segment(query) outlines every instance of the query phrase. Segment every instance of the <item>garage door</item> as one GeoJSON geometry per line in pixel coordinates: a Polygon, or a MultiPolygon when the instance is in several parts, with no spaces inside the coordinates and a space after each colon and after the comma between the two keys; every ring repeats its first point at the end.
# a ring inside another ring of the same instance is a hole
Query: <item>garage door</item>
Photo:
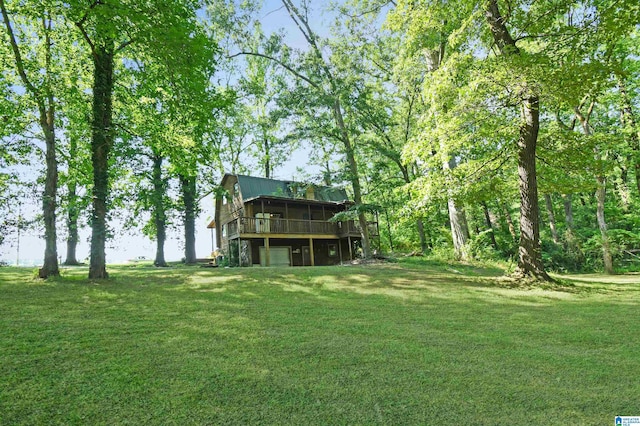
{"type": "MultiPolygon", "coordinates": [[[[270,253],[270,266],[291,266],[290,255],[290,247],[270,247],[269,251],[270,253]]],[[[261,266],[266,266],[266,251],[265,247],[260,247],[260,262],[261,266]]]]}

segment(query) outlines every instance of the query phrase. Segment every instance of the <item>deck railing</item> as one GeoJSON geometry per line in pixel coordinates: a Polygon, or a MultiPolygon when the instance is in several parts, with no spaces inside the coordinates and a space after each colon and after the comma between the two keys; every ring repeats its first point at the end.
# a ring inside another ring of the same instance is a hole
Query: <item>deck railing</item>
{"type": "MultiPolygon", "coordinates": [[[[353,221],[335,222],[316,220],[284,219],[279,218],[269,218],[241,217],[226,224],[229,237],[233,237],[239,234],[297,234],[334,235],[345,236],[350,235],[354,236],[360,234],[360,228],[358,223],[353,221]]],[[[378,235],[377,222],[368,222],[369,234],[373,236],[378,235]]]]}

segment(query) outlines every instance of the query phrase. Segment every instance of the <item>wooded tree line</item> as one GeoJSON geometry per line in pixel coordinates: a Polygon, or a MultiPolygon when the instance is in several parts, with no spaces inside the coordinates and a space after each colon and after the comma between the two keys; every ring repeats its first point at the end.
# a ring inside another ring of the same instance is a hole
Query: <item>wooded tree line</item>
{"type": "MultiPolygon", "coordinates": [[[[44,157],[42,217],[46,247],[40,277],[58,276],[58,214],[65,215],[67,240],[66,264],[77,264],[78,229],[83,221],[91,227],[90,278],[106,278],[105,245],[110,236],[109,217],[111,212],[125,212],[129,223],[138,227],[158,241],[157,266],[165,265],[162,249],[171,210],[180,212],[185,230],[185,258],[195,262],[194,230],[198,196],[196,188],[200,165],[211,154],[212,146],[207,137],[219,112],[231,99],[211,84],[218,54],[216,36],[197,14],[201,4],[191,1],[97,1],[92,2],[20,1],[1,0],[0,7],[2,13],[3,117],[3,160],[7,165],[44,157]],[[170,180],[178,183],[175,207],[168,197],[170,180]],[[149,212],[149,220],[138,224],[141,211],[149,212]],[[44,146],[28,143],[35,138],[44,141],[44,146]]],[[[3,184],[10,185],[12,174],[3,172],[3,184]]]]}
{"type": "MultiPolygon", "coordinates": [[[[261,25],[269,16],[258,2],[134,1],[57,2],[0,0],[3,21],[0,113],[3,117],[0,186],[0,208],[7,209],[9,189],[16,186],[9,167],[34,155],[46,161],[40,185],[46,250],[41,276],[57,275],[57,225],[64,216],[68,263],[74,263],[78,227],[87,222],[92,228],[90,278],[106,278],[104,248],[110,233],[109,214],[116,211],[130,228],[143,231],[157,242],[156,265],[165,265],[162,249],[167,227],[181,219],[184,230],[186,262],[195,261],[194,222],[202,195],[215,190],[222,172],[243,172],[272,177],[301,143],[311,147],[310,163],[322,172],[307,179],[348,187],[355,202],[353,217],[365,225],[367,212],[377,210],[381,224],[381,250],[428,252],[464,260],[472,258],[515,259],[519,275],[548,279],[547,270],[618,270],[632,265],[640,254],[640,135],[637,120],[640,5],[634,0],[557,2],[553,1],[504,1],[350,0],[333,5],[287,0],[268,3],[270,13],[286,13],[286,31],[266,33],[261,25]],[[44,144],[28,144],[34,133],[44,144]]],[[[374,245],[361,225],[364,256],[370,256],[374,245]]]]}

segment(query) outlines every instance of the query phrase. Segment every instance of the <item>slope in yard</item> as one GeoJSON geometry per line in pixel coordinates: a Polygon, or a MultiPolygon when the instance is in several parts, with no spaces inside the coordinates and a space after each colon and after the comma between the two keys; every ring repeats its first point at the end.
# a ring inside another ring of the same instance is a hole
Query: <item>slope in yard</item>
{"type": "Polygon", "coordinates": [[[97,282],[86,281],[86,269],[64,270],[60,280],[37,281],[27,269],[0,268],[0,424],[124,424],[501,424],[508,418],[510,424],[611,424],[615,414],[638,414],[640,326],[637,317],[640,299],[640,277],[564,277],[562,284],[547,288],[512,288],[497,277],[502,271],[419,263],[310,268],[254,268],[232,269],[119,267],[112,269],[112,280],[97,282]]]}

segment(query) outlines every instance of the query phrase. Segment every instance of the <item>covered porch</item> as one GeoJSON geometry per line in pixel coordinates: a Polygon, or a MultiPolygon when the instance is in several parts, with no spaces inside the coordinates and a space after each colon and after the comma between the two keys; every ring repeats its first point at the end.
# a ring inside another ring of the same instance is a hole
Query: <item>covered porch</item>
{"type": "Polygon", "coordinates": [[[227,251],[230,255],[230,264],[238,266],[309,266],[336,265],[354,258],[358,251],[360,243],[360,238],[312,238],[273,238],[268,235],[261,238],[244,238],[228,239],[227,251]]]}

